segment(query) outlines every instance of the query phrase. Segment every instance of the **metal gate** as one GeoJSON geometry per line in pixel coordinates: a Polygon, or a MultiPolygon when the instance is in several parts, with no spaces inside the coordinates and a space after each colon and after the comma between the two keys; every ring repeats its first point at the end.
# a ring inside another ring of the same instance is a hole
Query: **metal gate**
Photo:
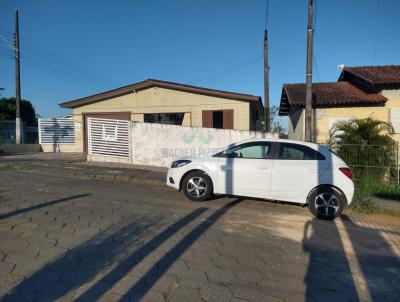
{"type": "Polygon", "coordinates": [[[75,139],[74,118],[49,118],[47,119],[38,119],[39,144],[75,144],[75,139]]]}
{"type": "Polygon", "coordinates": [[[119,157],[129,158],[131,146],[130,145],[130,121],[110,119],[88,118],[88,154],[93,155],[97,155],[119,157]]]}

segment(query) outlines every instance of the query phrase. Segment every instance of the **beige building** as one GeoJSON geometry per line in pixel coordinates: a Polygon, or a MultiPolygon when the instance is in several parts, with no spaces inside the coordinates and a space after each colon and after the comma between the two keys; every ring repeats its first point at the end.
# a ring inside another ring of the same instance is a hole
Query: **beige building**
{"type": "Polygon", "coordinates": [[[256,124],[263,111],[261,97],[243,94],[204,88],[156,80],[148,80],[94,95],[59,104],[63,108],[73,108],[73,117],[75,121],[75,151],[87,151],[87,118],[91,117],[113,119],[119,119],[139,122],[169,124],[187,126],[212,128],[246,130],[256,130],[256,124]]]}
{"type": "MultiPolygon", "coordinates": [[[[392,65],[390,66],[350,67],[344,67],[340,76],[337,82],[325,83],[313,83],[313,92],[312,96],[313,104],[313,136],[315,141],[323,143],[329,141],[329,131],[336,122],[360,118],[365,118],[369,117],[391,123],[394,129],[393,139],[400,141],[400,65],[392,65]]],[[[305,108],[306,84],[284,84],[282,90],[279,115],[284,116],[288,116],[288,135],[290,139],[304,140],[305,108]]]]}

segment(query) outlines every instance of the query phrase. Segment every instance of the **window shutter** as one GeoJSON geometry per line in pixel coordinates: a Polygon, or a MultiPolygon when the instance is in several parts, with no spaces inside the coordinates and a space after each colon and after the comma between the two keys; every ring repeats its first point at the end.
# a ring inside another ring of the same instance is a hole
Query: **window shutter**
{"type": "Polygon", "coordinates": [[[209,110],[205,110],[203,111],[202,112],[202,126],[205,128],[213,128],[213,111],[209,110]]]}
{"type": "Polygon", "coordinates": [[[390,111],[390,122],[393,128],[395,133],[400,133],[400,108],[391,108],[390,111]]]}
{"type": "Polygon", "coordinates": [[[232,109],[230,110],[224,110],[223,113],[223,129],[233,129],[234,124],[233,115],[234,111],[232,109]]]}

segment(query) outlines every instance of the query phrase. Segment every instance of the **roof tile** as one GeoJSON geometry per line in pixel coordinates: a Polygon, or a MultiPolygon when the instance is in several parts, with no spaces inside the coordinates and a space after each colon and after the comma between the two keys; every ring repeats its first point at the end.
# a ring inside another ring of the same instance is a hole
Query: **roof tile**
{"type": "MultiPolygon", "coordinates": [[[[400,65],[387,65],[385,66],[371,66],[349,67],[344,67],[344,71],[354,75],[360,78],[374,86],[395,86],[400,85],[400,65]]],[[[346,78],[344,75],[343,79],[346,80],[346,78]]]]}
{"type": "MultiPolygon", "coordinates": [[[[318,83],[313,84],[313,106],[318,107],[332,106],[349,105],[358,105],[376,103],[383,103],[387,100],[383,95],[375,93],[367,93],[357,87],[346,81],[339,81],[341,82],[318,83]]],[[[288,107],[292,105],[305,106],[306,90],[306,84],[283,84],[283,90],[287,97],[286,100],[281,99],[280,114],[282,115],[287,114],[288,107]]]]}

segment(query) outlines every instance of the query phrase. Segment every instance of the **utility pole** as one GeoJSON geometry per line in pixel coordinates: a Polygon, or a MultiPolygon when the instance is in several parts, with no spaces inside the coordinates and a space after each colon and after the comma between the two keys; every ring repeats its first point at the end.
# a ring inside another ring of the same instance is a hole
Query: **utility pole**
{"type": "Polygon", "coordinates": [[[264,34],[264,105],[265,129],[266,133],[271,131],[270,125],[271,127],[270,114],[270,110],[269,89],[269,75],[268,54],[268,34],[267,29],[265,29],[264,34]]]}
{"type": "Polygon", "coordinates": [[[312,122],[313,118],[312,99],[312,72],[313,60],[312,62],[313,54],[313,0],[308,0],[308,17],[307,40],[307,60],[306,83],[306,93],[305,116],[305,141],[312,142],[313,140],[313,131],[312,122]]]}
{"type": "Polygon", "coordinates": [[[14,42],[15,56],[15,65],[16,71],[15,76],[16,76],[15,80],[16,92],[16,144],[21,144],[21,129],[20,106],[21,97],[20,84],[20,56],[19,33],[19,28],[18,11],[15,11],[15,38],[14,42]]]}

